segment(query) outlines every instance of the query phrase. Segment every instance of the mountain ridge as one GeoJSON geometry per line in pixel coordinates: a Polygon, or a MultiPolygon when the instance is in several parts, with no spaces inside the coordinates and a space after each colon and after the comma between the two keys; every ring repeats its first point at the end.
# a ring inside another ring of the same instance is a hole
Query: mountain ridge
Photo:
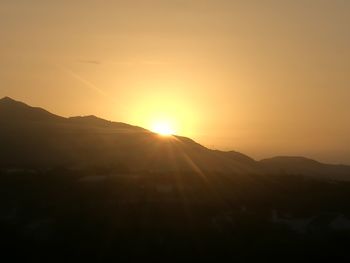
{"type": "Polygon", "coordinates": [[[146,129],[120,122],[114,122],[102,119],[93,115],[71,117],[67,118],[56,115],[38,107],[32,107],[24,103],[6,97],[0,100],[0,122],[3,128],[0,132],[0,142],[3,146],[0,150],[0,167],[35,165],[40,166],[76,166],[80,167],[93,165],[122,166],[132,170],[171,171],[224,172],[228,173],[255,174],[269,173],[274,174],[287,173],[313,175],[323,177],[347,179],[350,174],[350,166],[324,164],[308,158],[302,157],[280,156],[257,161],[248,156],[236,151],[227,151],[211,150],[189,138],[181,136],[162,137],[146,129]]]}
{"type": "Polygon", "coordinates": [[[28,105],[24,103],[13,99],[9,97],[5,97],[0,100],[0,120],[13,121],[17,120],[19,118],[22,120],[40,121],[61,120],[65,118],[49,112],[42,108],[38,107],[33,107],[28,105]]]}
{"type": "MultiPolygon", "coordinates": [[[[124,123],[107,121],[92,115],[66,118],[52,114],[41,108],[37,108],[8,98],[0,100],[0,120],[5,128],[0,131],[0,141],[4,146],[0,152],[0,165],[4,166],[37,165],[49,166],[66,165],[113,165],[117,163],[127,164],[130,169],[163,171],[172,170],[184,171],[194,169],[206,171],[211,170],[222,171],[226,169],[237,172],[242,167],[236,169],[224,156],[215,156],[214,152],[191,139],[181,136],[173,136],[166,138],[140,127],[134,126],[124,123]],[[28,155],[32,150],[37,153],[28,155]],[[21,158],[18,156],[26,156],[21,158]]],[[[245,169],[254,172],[251,168],[245,165],[239,165],[246,166],[245,169]]]]}

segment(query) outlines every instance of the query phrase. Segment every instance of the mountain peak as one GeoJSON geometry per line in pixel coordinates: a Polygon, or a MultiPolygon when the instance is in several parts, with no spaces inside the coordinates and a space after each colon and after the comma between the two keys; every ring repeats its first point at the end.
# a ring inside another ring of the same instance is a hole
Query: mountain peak
{"type": "Polygon", "coordinates": [[[0,101],[13,100],[13,99],[7,96],[6,96],[2,98],[1,97],[0,101]]]}
{"type": "Polygon", "coordinates": [[[71,117],[68,119],[77,123],[83,124],[87,124],[98,125],[98,126],[103,125],[103,126],[111,124],[111,122],[98,117],[94,115],[90,115],[86,116],[77,116],[71,117]]]}
{"type": "Polygon", "coordinates": [[[322,164],[321,163],[315,160],[301,156],[277,156],[275,157],[261,160],[261,162],[265,162],[266,163],[270,162],[283,163],[303,164],[316,165],[322,164]]]}
{"type": "Polygon", "coordinates": [[[74,118],[78,118],[88,120],[101,121],[108,122],[110,122],[106,120],[101,118],[94,115],[85,115],[87,116],[83,116],[71,117],[74,118]]]}
{"type": "Polygon", "coordinates": [[[56,116],[41,108],[36,107],[32,107],[22,102],[13,99],[9,97],[5,97],[0,100],[0,121],[48,121],[54,119],[62,119],[62,117],[56,116]]]}
{"type": "Polygon", "coordinates": [[[7,96],[0,99],[0,106],[2,106],[2,109],[7,108],[11,108],[11,109],[15,107],[16,108],[31,108],[30,106],[24,103],[11,98],[12,97],[7,97],[7,96]]]}
{"type": "Polygon", "coordinates": [[[21,103],[7,96],[6,96],[0,99],[0,103],[21,103]]]}

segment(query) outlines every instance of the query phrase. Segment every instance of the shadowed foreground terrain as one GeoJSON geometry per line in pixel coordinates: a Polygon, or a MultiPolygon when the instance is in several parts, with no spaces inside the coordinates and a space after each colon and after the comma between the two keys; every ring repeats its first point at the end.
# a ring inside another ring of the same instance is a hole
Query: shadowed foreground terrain
{"type": "Polygon", "coordinates": [[[0,215],[1,245],[4,253],[21,257],[55,261],[67,259],[77,260],[138,259],[154,259],[179,262],[185,259],[203,260],[230,259],[236,262],[266,258],[280,260],[284,262],[317,262],[322,259],[344,261],[349,260],[348,247],[350,243],[350,183],[333,183],[310,180],[295,176],[233,176],[218,174],[209,174],[205,180],[196,174],[159,174],[155,173],[119,174],[106,175],[60,169],[44,172],[15,171],[6,174],[2,173],[0,179],[0,195],[1,211],[0,215]]]}
{"type": "Polygon", "coordinates": [[[163,138],[144,129],[121,123],[108,122],[92,116],[68,118],[59,117],[39,108],[33,108],[8,98],[0,100],[0,228],[1,234],[0,243],[3,256],[52,262],[93,260],[98,261],[128,261],[145,260],[178,262],[185,261],[252,262],[269,260],[273,262],[319,262],[323,260],[335,262],[349,262],[350,228],[350,199],[349,166],[328,165],[300,157],[278,157],[258,162],[238,152],[223,152],[210,150],[185,137],[163,138]]]}

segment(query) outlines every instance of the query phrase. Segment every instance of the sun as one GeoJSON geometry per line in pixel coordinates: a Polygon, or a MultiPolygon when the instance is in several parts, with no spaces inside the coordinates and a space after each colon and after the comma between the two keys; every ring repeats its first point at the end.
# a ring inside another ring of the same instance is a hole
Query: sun
{"type": "Polygon", "coordinates": [[[170,122],[164,121],[157,121],[153,123],[151,130],[156,133],[163,136],[169,136],[175,134],[175,130],[170,122]]]}

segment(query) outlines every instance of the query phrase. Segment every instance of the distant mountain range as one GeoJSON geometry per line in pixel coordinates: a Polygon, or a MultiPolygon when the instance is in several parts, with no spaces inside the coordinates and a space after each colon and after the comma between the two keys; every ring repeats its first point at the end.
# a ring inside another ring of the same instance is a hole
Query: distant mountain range
{"type": "Polygon", "coordinates": [[[322,164],[316,161],[301,157],[279,157],[257,161],[241,153],[232,151],[228,152],[209,149],[188,138],[179,136],[163,137],[143,128],[119,122],[112,122],[92,116],[64,118],[53,114],[43,109],[30,106],[6,97],[0,100],[0,168],[5,169],[15,168],[42,169],[60,167],[75,169],[86,169],[95,168],[123,172],[151,171],[156,172],[194,172],[204,174],[208,172],[214,172],[236,174],[296,174],[336,180],[350,180],[350,166],[322,164]]]}

